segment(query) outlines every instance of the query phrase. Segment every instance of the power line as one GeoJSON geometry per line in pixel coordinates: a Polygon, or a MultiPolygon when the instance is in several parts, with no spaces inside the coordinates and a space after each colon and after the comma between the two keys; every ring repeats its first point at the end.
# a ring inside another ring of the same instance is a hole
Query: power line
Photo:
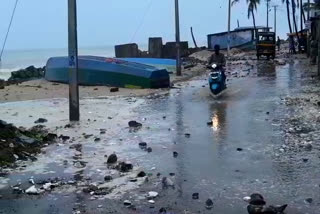
{"type": "Polygon", "coordinates": [[[154,0],[150,0],[150,1],[146,10],[145,13],[144,13],[142,18],[136,30],[133,35],[131,40],[130,43],[132,43],[136,36],[136,35],[144,23],[145,18],[151,8],[153,1],[154,0]]]}
{"type": "Polygon", "coordinates": [[[6,35],[3,45],[0,55],[0,61],[1,61],[3,53],[7,40],[10,30],[12,23],[15,13],[17,5],[19,0],[16,0],[13,12],[11,18],[8,29],[6,35]]]}

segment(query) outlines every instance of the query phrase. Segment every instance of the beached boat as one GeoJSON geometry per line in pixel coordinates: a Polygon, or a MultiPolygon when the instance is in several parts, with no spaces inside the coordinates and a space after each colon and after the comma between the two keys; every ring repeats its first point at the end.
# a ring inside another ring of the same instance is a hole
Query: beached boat
{"type": "Polygon", "coordinates": [[[127,61],[132,62],[140,63],[153,66],[160,69],[166,69],[167,71],[174,72],[176,71],[176,60],[172,59],[153,58],[119,58],[119,59],[127,61]]]}
{"type": "MultiPolygon", "coordinates": [[[[84,85],[104,85],[121,87],[132,88],[164,88],[170,86],[170,78],[167,70],[144,64],[117,59],[93,56],[79,56],[79,84],[84,85]]],[[[45,79],[49,81],[67,83],[69,82],[68,61],[68,57],[52,57],[47,62],[45,74],[45,79]]]]}

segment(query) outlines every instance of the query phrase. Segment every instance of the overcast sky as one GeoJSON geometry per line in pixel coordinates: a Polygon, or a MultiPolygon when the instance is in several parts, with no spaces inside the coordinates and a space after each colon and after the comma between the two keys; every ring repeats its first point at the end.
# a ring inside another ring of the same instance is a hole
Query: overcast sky
{"type": "MultiPolygon", "coordinates": [[[[149,37],[156,37],[161,36],[166,41],[174,40],[174,0],[78,0],[78,26],[79,46],[82,47],[111,45],[125,43],[133,41],[140,44],[147,44],[149,37]]],[[[27,49],[50,48],[60,48],[67,47],[67,0],[19,0],[18,6],[7,44],[7,49],[27,49]]],[[[191,41],[190,28],[192,25],[198,43],[206,46],[206,38],[207,34],[214,33],[227,30],[227,12],[228,0],[180,0],[181,39],[191,41]]],[[[15,0],[0,0],[0,44],[2,45],[9,22],[15,0]]],[[[252,25],[252,20],[247,18],[247,8],[246,1],[235,5],[232,9],[232,29],[237,26],[237,18],[240,22],[240,26],[245,26],[252,25]]],[[[284,37],[288,29],[285,7],[281,6],[278,15],[278,31],[281,37],[284,37]]],[[[260,1],[264,3],[258,8],[257,15],[257,25],[266,25],[266,9],[264,1],[260,1]]],[[[274,20],[273,9],[270,13],[270,25],[273,26],[274,20]]],[[[280,4],[281,0],[272,0],[280,4]]]]}

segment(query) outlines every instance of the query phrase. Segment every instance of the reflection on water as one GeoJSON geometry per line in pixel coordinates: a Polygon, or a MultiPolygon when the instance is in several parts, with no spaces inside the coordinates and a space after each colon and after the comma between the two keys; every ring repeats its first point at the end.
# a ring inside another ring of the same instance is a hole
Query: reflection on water
{"type": "Polygon", "coordinates": [[[259,64],[257,66],[257,76],[260,77],[276,77],[276,67],[274,63],[270,62],[265,62],[267,63],[259,64]]]}
{"type": "Polygon", "coordinates": [[[218,131],[219,127],[219,119],[217,115],[214,115],[212,119],[212,128],[214,131],[218,131]]]}
{"type": "Polygon", "coordinates": [[[217,102],[213,104],[210,107],[212,114],[212,129],[214,133],[214,135],[218,140],[222,138],[222,133],[226,133],[227,132],[226,127],[226,113],[228,106],[228,102],[224,102],[220,103],[221,102],[217,102]]]}

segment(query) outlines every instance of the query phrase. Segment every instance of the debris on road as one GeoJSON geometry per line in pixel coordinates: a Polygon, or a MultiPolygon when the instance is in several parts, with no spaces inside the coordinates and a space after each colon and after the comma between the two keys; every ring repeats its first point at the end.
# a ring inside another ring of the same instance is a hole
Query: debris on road
{"type": "Polygon", "coordinates": [[[118,159],[116,154],[111,154],[108,158],[107,162],[108,164],[112,164],[116,163],[118,159]]]}
{"type": "Polygon", "coordinates": [[[25,191],[27,193],[25,194],[36,195],[37,195],[41,193],[41,191],[34,186],[36,185],[34,185],[30,187],[25,191]]]}

